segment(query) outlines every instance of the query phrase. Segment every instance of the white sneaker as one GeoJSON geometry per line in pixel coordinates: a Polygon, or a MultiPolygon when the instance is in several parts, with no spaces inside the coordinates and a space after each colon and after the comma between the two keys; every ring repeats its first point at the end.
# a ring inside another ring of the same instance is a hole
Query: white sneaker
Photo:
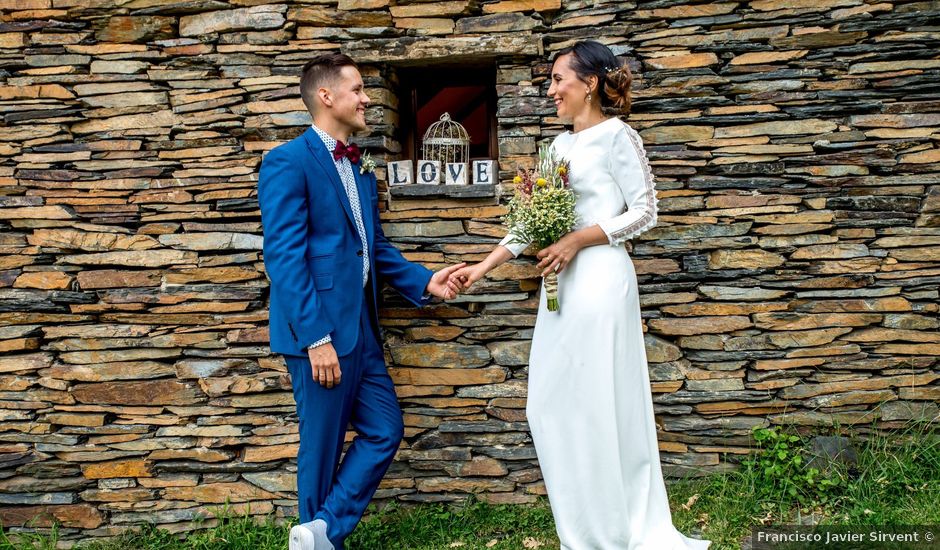
{"type": "Polygon", "coordinates": [[[289,550],[334,550],[334,547],[327,537],[327,525],[325,521],[321,519],[315,519],[313,521],[297,525],[291,528],[289,538],[289,550]]]}

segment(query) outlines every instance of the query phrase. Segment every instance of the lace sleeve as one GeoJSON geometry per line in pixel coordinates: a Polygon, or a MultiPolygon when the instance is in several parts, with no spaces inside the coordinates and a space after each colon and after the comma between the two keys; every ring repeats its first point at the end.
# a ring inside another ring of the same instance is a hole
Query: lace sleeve
{"type": "Polygon", "coordinates": [[[517,238],[515,234],[511,231],[500,241],[499,245],[505,247],[512,253],[514,257],[518,257],[531,243],[522,243],[515,241],[517,238]]]}
{"type": "Polygon", "coordinates": [[[654,180],[640,136],[631,128],[625,124],[614,137],[609,158],[609,168],[625,200],[626,212],[598,224],[608,237],[611,245],[619,245],[656,225],[657,213],[657,203],[654,180]]]}

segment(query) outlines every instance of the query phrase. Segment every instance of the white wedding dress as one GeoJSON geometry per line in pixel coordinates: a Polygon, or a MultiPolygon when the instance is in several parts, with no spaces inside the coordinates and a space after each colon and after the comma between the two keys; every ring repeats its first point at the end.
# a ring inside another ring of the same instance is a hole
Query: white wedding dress
{"type": "MultiPolygon", "coordinates": [[[[671,550],[708,548],[709,542],[687,538],[674,528],[661,471],[635,272],[623,242],[656,225],[656,199],[652,176],[639,134],[618,119],[612,118],[580,132],[559,134],[551,145],[556,153],[570,162],[570,186],[577,195],[578,229],[598,224],[608,236],[611,244],[585,247],[559,275],[559,312],[548,312],[543,288],[530,356],[527,415],[563,550],[671,550]]],[[[500,242],[517,256],[527,246],[510,242],[512,235],[500,242]]]]}

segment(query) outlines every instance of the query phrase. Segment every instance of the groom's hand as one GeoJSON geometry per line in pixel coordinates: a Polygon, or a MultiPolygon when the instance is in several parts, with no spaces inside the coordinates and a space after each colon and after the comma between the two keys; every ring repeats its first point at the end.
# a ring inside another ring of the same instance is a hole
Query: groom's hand
{"type": "Polygon", "coordinates": [[[321,385],[329,389],[340,383],[341,379],[341,371],[337,355],[334,348],[331,343],[327,343],[308,350],[308,355],[312,369],[313,379],[321,385]]]}
{"type": "Polygon", "coordinates": [[[464,267],[466,264],[465,262],[439,270],[433,275],[426,288],[426,292],[444,300],[450,300],[456,298],[459,292],[459,287],[457,283],[450,278],[452,273],[464,267]]]}
{"type": "Polygon", "coordinates": [[[471,288],[471,286],[485,275],[486,271],[482,266],[484,264],[477,264],[473,266],[464,267],[452,273],[450,279],[458,288],[467,289],[471,288]]]}

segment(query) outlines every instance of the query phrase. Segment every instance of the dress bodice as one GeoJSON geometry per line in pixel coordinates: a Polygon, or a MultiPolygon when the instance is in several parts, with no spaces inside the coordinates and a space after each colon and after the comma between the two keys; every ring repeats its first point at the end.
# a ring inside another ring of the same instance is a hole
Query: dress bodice
{"type": "Polygon", "coordinates": [[[635,131],[617,118],[611,118],[577,133],[566,132],[557,136],[551,146],[557,155],[569,161],[569,185],[578,197],[576,208],[578,215],[577,229],[600,224],[610,238],[612,244],[618,244],[655,225],[656,209],[654,182],[640,137],[635,131]]]}
{"type": "MultiPolygon", "coordinates": [[[[617,118],[612,118],[576,133],[566,132],[557,136],[551,146],[557,155],[569,161],[569,185],[577,196],[576,211],[578,215],[576,230],[598,224],[607,236],[610,244],[619,247],[625,241],[656,225],[657,214],[654,181],[640,136],[633,129],[617,118]]],[[[518,243],[511,232],[500,244],[517,256],[527,247],[528,243],[518,243]]]]}

